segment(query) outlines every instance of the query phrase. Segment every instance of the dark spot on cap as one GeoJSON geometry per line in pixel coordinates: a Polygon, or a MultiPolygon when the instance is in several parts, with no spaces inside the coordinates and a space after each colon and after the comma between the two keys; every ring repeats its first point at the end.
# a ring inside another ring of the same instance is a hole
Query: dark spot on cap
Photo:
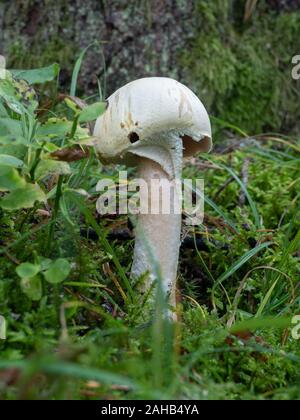
{"type": "Polygon", "coordinates": [[[135,126],[138,126],[139,124],[138,120],[136,123],[135,121],[135,126]]]}
{"type": "Polygon", "coordinates": [[[129,139],[132,144],[138,141],[139,141],[139,135],[137,133],[133,132],[131,132],[128,136],[129,139]]]}
{"type": "Polygon", "coordinates": [[[122,129],[126,126],[125,125],[122,121],[120,124],[120,125],[122,129]]]}

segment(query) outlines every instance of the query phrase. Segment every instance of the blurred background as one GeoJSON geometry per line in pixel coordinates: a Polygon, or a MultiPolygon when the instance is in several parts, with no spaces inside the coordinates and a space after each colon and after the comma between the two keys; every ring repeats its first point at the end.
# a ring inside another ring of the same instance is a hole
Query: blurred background
{"type": "Polygon", "coordinates": [[[99,79],[106,96],[125,83],[144,76],[167,76],[176,78],[194,89],[212,113],[252,134],[271,131],[298,135],[300,128],[299,82],[291,80],[292,57],[300,53],[300,0],[109,0],[38,0],[0,0],[0,54],[7,56],[8,68],[33,68],[57,62],[61,65],[60,82],[63,90],[68,88],[76,56],[86,47],[95,41],[100,43],[88,50],[82,67],[79,88],[86,96],[97,93],[99,79]]]}

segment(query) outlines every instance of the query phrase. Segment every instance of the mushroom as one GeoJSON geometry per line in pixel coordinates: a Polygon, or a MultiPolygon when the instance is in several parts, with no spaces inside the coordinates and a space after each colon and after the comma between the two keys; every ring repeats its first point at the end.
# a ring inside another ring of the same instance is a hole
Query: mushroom
{"type": "MultiPolygon", "coordinates": [[[[159,272],[162,283],[162,288],[169,300],[169,305],[175,309],[175,295],[178,261],[181,238],[181,215],[177,210],[176,203],[180,202],[180,192],[174,181],[181,180],[183,159],[199,152],[209,152],[212,146],[210,121],[204,106],[194,93],[185,86],[173,79],[161,77],[151,77],[137,80],[127,84],[108,98],[106,111],[97,119],[94,132],[96,139],[95,150],[102,163],[124,163],[130,166],[137,166],[140,178],[146,182],[152,207],[161,205],[162,197],[153,196],[150,182],[155,179],[170,187],[171,194],[167,197],[172,203],[169,214],[165,214],[161,211],[157,214],[138,214],[136,224],[134,257],[131,273],[132,279],[137,279],[147,273],[142,292],[148,291],[159,272]]],[[[146,196],[141,188],[140,193],[141,202],[146,196]]]]}

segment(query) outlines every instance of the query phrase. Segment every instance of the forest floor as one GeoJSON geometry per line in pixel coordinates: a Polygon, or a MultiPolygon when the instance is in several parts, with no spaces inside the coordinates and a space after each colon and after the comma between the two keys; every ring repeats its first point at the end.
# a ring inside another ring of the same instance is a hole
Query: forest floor
{"type": "MultiPolygon", "coordinates": [[[[82,112],[71,99],[40,93],[38,104],[36,94],[27,83],[12,79],[0,84],[0,315],[0,363],[0,399],[287,399],[298,399],[300,394],[300,354],[296,316],[299,312],[300,296],[300,203],[300,140],[286,136],[271,134],[250,137],[240,129],[213,118],[214,133],[218,143],[211,155],[200,155],[185,164],[184,178],[205,179],[205,217],[203,225],[194,228],[184,224],[183,233],[185,240],[181,249],[178,288],[179,322],[174,326],[157,314],[149,320],[138,303],[138,291],[128,283],[133,249],[132,227],[126,216],[99,217],[96,212],[96,183],[104,177],[118,181],[118,166],[103,167],[92,153],[77,162],[64,162],[50,158],[68,147],[68,157],[76,144],[87,147],[88,129],[86,125],[102,107],[101,103],[82,112]]],[[[21,77],[31,82],[44,82],[56,77],[57,69],[52,66],[39,73],[27,72],[21,77]]]]}

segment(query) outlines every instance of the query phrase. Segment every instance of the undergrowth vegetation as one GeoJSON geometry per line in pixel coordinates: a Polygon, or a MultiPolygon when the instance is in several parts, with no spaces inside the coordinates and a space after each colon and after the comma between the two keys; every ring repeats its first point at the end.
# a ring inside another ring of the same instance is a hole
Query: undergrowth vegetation
{"type": "Polygon", "coordinates": [[[298,132],[299,128],[298,120],[300,116],[298,83],[291,80],[291,56],[298,54],[299,42],[299,31],[300,17],[299,10],[287,13],[278,13],[270,11],[268,1],[247,1],[231,0],[208,2],[204,0],[196,0],[195,5],[195,12],[199,17],[199,25],[191,43],[191,48],[187,48],[180,57],[181,62],[188,79],[196,86],[205,102],[216,115],[225,121],[229,121],[249,133],[260,133],[264,131],[298,132]]]}
{"type": "MultiPolygon", "coordinates": [[[[67,96],[55,91],[55,82],[59,70],[56,65],[37,70],[10,73],[0,83],[0,312],[7,322],[0,332],[6,339],[0,341],[0,398],[93,399],[105,398],[278,399],[300,398],[299,370],[300,358],[299,343],[292,331],[292,318],[299,312],[300,234],[299,204],[300,186],[300,139],[275,135],[240,137],[245,127],[225,131],[223,122],[214,119],[214,130],[222,140],[213,154],[196,156],[185,166],[184,177],[205,179],[205,223],[195,229],[184,224],[178,287],[179,324],[174,327],[161,317],[159,295],[153,320],[144,319],[135,288],[130,285],[129,276],[133,243],[130,220],[123,216],[99,217],[96,212],[96,184],[102,178],[110,177],[117,181],[118,167],[103,167],[94,156],[90,126],[92,121],[106,109],[100,93],[85,106],[75,95],[80,60],[74,70],[71,92],[67,96]]],[[[229,107],[223,119],[231,116],[229,107]]]]}

